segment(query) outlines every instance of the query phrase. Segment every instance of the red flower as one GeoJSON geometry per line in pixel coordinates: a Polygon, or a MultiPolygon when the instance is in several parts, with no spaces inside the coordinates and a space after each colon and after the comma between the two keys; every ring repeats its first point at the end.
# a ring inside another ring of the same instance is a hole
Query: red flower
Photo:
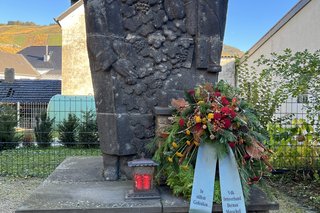
{"type": "Polygon", "coordinates": [[[222,105],[227,106],[225,105],[229,105],[229,103],[230,103],[224,95],[223,97],[222,95],[221,100],[222,105]]]}
{"type": "Polygon", "coordinates": [[[202,124],[201,123],[197,123],[195,126],[195,131],[198,132],[201,130],[202,130],[202,124]]]}
{"type": "Polygon", "coordinates": [[[221,96],[221,92],[217,91],[214,93],[214,96],[219,97],[221,96]]]}
{"type": "Polygon", "coordinates": [[[250,155],[246,154],[242,157],[246,160],[249,160],[251,158],[250,155]]]}
{"type": "Polygon", "coordinates": [[[226,106],[225,106],[221,108],[221,113],[228,115],[229,115],[230,111],[230,109],[226,106]]]}
{"type": "Polygon", "coordinates": [[[255,182],[259,181],[260,179],[260,177],[258,176],[256,176],[251,179],[251,180],[255,182]]]}
{"type": "Polygon", "coordinates": [[[214,119],[217,120],[221,120],[222,116],[221,114],[216,112],[215,114],[214,112],[214,119]]]}
{"type": "Polygon", "coordinates": [[[229,112],[230,116],[234,119],[237,115],[234,111],[234,110],[231,109],[229,112]]]}
{"type": "Polygon", "coordinates": [[[190,90],[187,92],[191,95],[194,95],[195,94],[195,90],[190,90]]]}
{"type": "Polygon", "coordinates": [[[235,142],[228,142],[228,144],[232,149],[235,148],[235,144],[236,146],[235,142]]]}
{"type": "Polygon", "coordinates": [[[231,120],[227,118],[226,118],[222,120],[224,121],[224,127],[225,129],[229,129],[231,126],[231,120]]]}
{"type": "Polygon", "coordinates": [[[236,105],[237,99],[235,96],[232,100],[232,102],[234,105],[235,103],[236,105]]]}
{"type": "Polygon", "coordinates": [[[185,123],[184,119],[181,118],[179,121],[179,123],[180,127],[184,127],[185,123]]]}

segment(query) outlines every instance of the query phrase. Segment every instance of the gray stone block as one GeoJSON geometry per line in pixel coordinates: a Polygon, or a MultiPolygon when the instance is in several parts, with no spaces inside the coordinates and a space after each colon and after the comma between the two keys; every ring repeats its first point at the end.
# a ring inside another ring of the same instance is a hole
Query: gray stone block
{"type": "MultiPolygon", "coordinates": [[[[172,195],[170,190],[166,187],[159,187],[161,199],[150,199],[126,200],[125,196],[128,191],[133,188],[133,182],[128,180],[124,181],[104,181],[101,172],[102,168],[101,161],[101,157],[72,157],[65,160],[21,205],[15,212],[20,213],[76,213],[80,212],[91,213],[133,213],[137,212],[146,213],[160,213],[162,212],[171,213],[175,212],[184,213],[188,212],[189,206],[189,201],[172,195]]],[[[260,190],[256,188],[252,188],[250,201],[247,206],[248,213],[263,213],[272,210],[276,210],[280,207],[277,203],[269,201],[265,194],[260,190]]],[[[214,212],[221,212],[221,205],[214,204],[213,209],[214,212]]]]}
{"type": "MultiPolygon", "coordinates": [[[[217,73],[220,69],[219,65],[227,5],[227,1],[163,0],[84,0],[88,49],[96,102],[98,125],[102,152],[107,155],[115,155],[122,156],[140,154],[144,149],[144,145],[149,142],[154,135],[154,106],[169,107],[172,98],[180,98],[184,96],[184,91],[193,88],[197,85],[206,82],[214,83],[217,79],[217,73]],[[141,123],[146,118],[148,125],[141,123]],[[132,125],[136,120],[138,124],[132,125]]],[[[122,164],[113,167],[121,170],[122,164]]]]}

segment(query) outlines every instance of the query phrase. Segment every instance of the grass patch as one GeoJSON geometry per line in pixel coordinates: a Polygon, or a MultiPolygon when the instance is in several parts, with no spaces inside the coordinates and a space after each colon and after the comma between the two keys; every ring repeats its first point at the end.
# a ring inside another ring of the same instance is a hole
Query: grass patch
{"type": "Polygon", "coordinates": [[[70,148],[59,147],[41,148],[25,147],[27,148],[21,148],[9,150],[5,150],[0,153],[0,175],[3,176],[28,177],[47,177],[66,157],[73,156],[100,156],[101,154],[100,149],[92,149],[70,148]]]}
{"type": "Polygon", "coordinates": [[[51,46],[61,46],[62,44],[62,37],[61,33],[56,33],[54,34],[49,34],[48,39],[48,45],[51,46]]]}
{"type": "Polygon", "coordinates": [[[15,44],[20,46],[20,47],[25,45],[26,39],[26,37],[22,35],[16,35],[14,38],[14,42],[15,44]]]}

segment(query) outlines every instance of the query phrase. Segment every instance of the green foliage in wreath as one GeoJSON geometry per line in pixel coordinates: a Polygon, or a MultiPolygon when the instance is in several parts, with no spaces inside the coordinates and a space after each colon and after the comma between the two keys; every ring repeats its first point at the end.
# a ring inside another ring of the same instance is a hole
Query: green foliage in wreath
{"type": "MultiPolygon", "coordinates": [[[[153,159],[158,162],[159,166],[156,178],[160,181],[165,180],[166,184],[170,187],[175,195],[180,195],[190,199],[191,193],[197,152],[202,143],[212,143],[218,151],[218,155],[222,157],[227,154],[230,146],[234,154],[237,161],[243,188],[246,198],[249,192],[249,185],[259,181],[266,170],[272,168],[268,160],[268,156],[269,150],[261,143],[267,138],[260,132],[265,132],[258,119],[256,112],[245,102],[239,98],[236,90],[222,80],[215,85],[209,84],[200,85],[193,90],[186,92],[186,99],[173,99],[171,103],[176,110],[173,116],[172,123],[162,137],[156,139],[154,144],[157,148],[153,159]]],[[[219,184],[215,184],[216,188],[215,193],[216,202],[220,202],[219,184]]]]}

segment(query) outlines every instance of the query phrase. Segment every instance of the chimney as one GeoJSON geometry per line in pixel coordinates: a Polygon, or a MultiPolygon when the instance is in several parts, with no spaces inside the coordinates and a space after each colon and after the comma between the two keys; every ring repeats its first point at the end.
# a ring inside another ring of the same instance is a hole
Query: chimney
{"type": "Polygon", "coordinates": [[[50,60],[50,56],[48,50],[48,45],[46,45],[46,48],[44,58],[44,62],[48,62],[50,60]]]}
{"type": "Polygon", "coordinates": [[[5,68],[4,79],[5,77],[5,82],[9,83],[13,83],[15,79],[15,72],[14,68],[5,68]]]}
{"type": "Polygon", "coordinates": [[[77,0],[71,0],[71,5],[75,4],[75,3],[79,1],[77,0]]]}

